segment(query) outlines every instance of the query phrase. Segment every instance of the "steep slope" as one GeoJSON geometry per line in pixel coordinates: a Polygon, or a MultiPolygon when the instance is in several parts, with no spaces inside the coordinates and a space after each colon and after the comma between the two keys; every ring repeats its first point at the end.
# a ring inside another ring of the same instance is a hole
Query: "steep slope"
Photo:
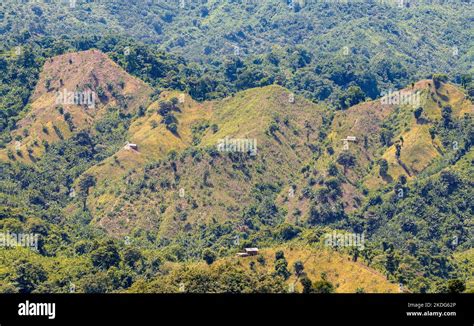
{"type": "Polygon", "coordinates": [[[75,53],[70,53],[52,58],[45,63],[30,103],[30,108],[24,117],[17,123],[17,128],[13,133],[14,141],[4,150],[0,151],[0,159],[13,159],[26,162],[35,161],[41,156],[47,146],[60,140],[67,139],[81,130],[88,130],[110,110],[118,109],[122,115],[133,115],[141,105],[146,105],[152,92],[151,88],[141,81],[129,75],[102,52],[95,50],[91,50],[75,53]]]}
{"type": "Polygon", "coordinates": [[[359,206],[363,188],[374,190],[396,181],[402,176],[411,180],[424,171],[437,160],[450,158],[455,155],[456,151],[464,146],[462,138],[455,139],[451,142],[431,134],[434,127],[443,121],[442,112],[445,107],[451,107],[450,117],[456,121],[463,121],[465,116],[470,117],[474,114],[474,107],[463,92],[451,84],[440,83],[437,87],[432,80],[423,80],[401,90],[390,92],[387,96],[374,101],[365,102],[335,114],[324,152],[317,164],[318,168],[327,172],[330,165],[337,162],[344,175],[343,188],[345,207],[350,210],[359,206]],[[387,161],[387,171],[381,174],[380,167],[380,160],[387,161]],[[417,119],[414,114],[417,108],[423,108],[420,115],[417,119]],[[397,146],[400,146],[400,154],[397,158],[397,146]]]}
{"type": "MultiPolygon", "coordinates": [[[[163,91],[154,103],[149,103],[150,87],[120,71],[100,52],[89,51],[55,58],[46,65],[32,101],[33,110],[20,122],[20,130],[36,131],[21,137],[29,141],[46,140],[37,130],[44,124],[57,122],[63,115],[55,105],[55,92],[63,86],[98,91],[104,100],[89,108],[85,105],[62,106],[69,114],[64,123],[71,133],[51,136],[49,150],[23,159],[7,157],[8,163],[1,162],[0,227],[18,230],[36,230],[38,224],[45,223],[45,243],[41,245],[42,255],[53,256],[66,247],[65,258],[77,253],[88,258],[74,263],[87,265],[92,275],[102,268],[101,262],[93,259],[104,250],[118,250],[127,258],[130,244],[150,256],[146,273],[139,269],[132,274],[149,279],[157,275],[155,255],[159,251],[164,261],[177,263],[176,268],[202,259],[204,250],[213,250],[217,258],[235,267],[241,261],[228,257],[236,252],[235,238],[242,239],[240,247],[258,246],[269,260],[274,253],[273,249],[306,232],[330,232],[334,229],[367,234],[367,248],[350,254],[386,274],[389,281],[402,283],[418,291],[437,291],[439,282],[458,277],[470,282],[469,275],[463,274],[464,254],[470,256],[472,208],[473,143],[472,104],[461,89],[439,77],[414,84],[401,91],[419,95],[420,100],[387,104],[385,100],[365,102],[342,111],[334,111],[306,100],[279,86],[258,87],[237,93],[222,100],[196,102],[189,95],[174,91],[163,91]],[[451,256],[454,252],[463,256],[460,264],[451,256]]],[[[308,274],[315,280],[326,271],[342,292],[355,290],[357,281],[372,291],[393,291],[393,284],[384,283],[380,274],[361,272],[358,264],[342,261],[348,258],[341,256],[325,265],[328,256],[318,248],[314,254],[301,247],[303,254],[287,252],[290,261],[309,257],[308,274]],[[338,277],[332,265],[345,272],[338,277]],[[354,279],[348,275],[351,268],[355,271],[354,279]],[[374,284],[370,284],[370,274],[374,274],[374,284]],[[327,266],[321,270],[316,265],[327,266]]],[[[259,269],[270,277],[274,265],[259,269]]],[[[86,289],[91,279],[78,277],[86,289]]],[[[5,278],[12,279],[11,269],[6,269],[5,278]]],[[[124,286],[106,286],[115,290],[130,287],[124,286]]],[[[124,264],[118,259],[110,263],[116,266],[124,264]]],[[[205,273],[217,271],[198,266],[205,273]]],[[[54,263],[41,255],[38,260],[54,263]]],[[[156,284],[169,280],[160,276],[156,284]]]]}
{"type": "MultiPolygon", "coordinates": [[[[123,148],[112,157],[86,171],[85,175],[91,175],[97,180],[86,201],[96,224],[112,233],[126,234],[137,226],[159,230],[165,238],[180,231],[188,232],[198,225],[216,221],[233,221],[238,224],[254,224],[245,218],[245,206],[271,205],[270,212],[260,212],[262,220],[271,215],[270,224],[285,220],[295,222],[315,219],[312,207],[323,209],[331,207],[333,215],[341,216],[360,207],[367,195],[395,182],[403,175],[410,181],[439,161],[451,158],[456,154],[451,143],[439,136],[432,137],[430,130],[444,121],[442,113],[445,107],[451,107],[450,120],[461,121],[472,114],[473,104],[453,85],[424,80],[393,94],[403,94],[409,99],[401,102],[384,99],[363,103],[335,114],[330,125],[330,113],[278,86],[271,86],[244,91],[221,101],[197,103],[187,95],[176,92],[163,92],[159,101],[149,106],[144,115],[135,119],[129,130],[129,142],[138,144],[138,150],[123,148]],[[226,140],[256,141],[256,153],[228,153],[220,151],[218,145],[226,140]],[[159,114],[161,105],[174,99],[176,103],[175,114],[177,128],[174,133],[167,128],[164,116],[159,114]],[[387,171],[382,175],[379,168],[381,159],[387,161],[387,171]],[[423,107],[421,115],[415,118],[414,110],[423,107]],[[340,200],[343,204],[343,211],[337,211],[340,200]],[[336,166],[339,172],[331,172],[332,166],[336,166]],[[395,155],[400,145],[400,156],[395,155]],[[265,203],[264,197],[272,198],[265,203]],[[340,185],[332,185],[333,180],[340,185]]],[[[462,150],[465,141],[458,136],[457,148],[462,150]]],[[[249,215],[260,214],[250,208],[249,215]]]]}
{"type": "MultiPolygon", "coordinates": [[[[352,261],[349,255],[326,248],[324,249],[320,248],[316,249],[299,245],[288,244],[284,246],[262,250],[261,254],[268,263],[262,267],[253,257],[243,262],[244,266],[250,270],[250,262],[253,261],[257,267],[257,271],[261,268],[270,272],[276,269],[273,263],[276,251],[283,251],[288,262],[290,269],[293,267],[295,262],[300,261],[304,263],[304,271],[307,276],[313,283],[321,279],[321,274],[336,287],[335,293],[355,293],[358,289],[368,293],[396,293],[401,292],[398,285],[388,281],[384,275],[372,268],[367,267],[364,263],[352,261]]],[[[302,287],[299,278],[293,272],[287,281],[289,288],[293,284],[295,292],[302,292],[302,287]]],[[[235,258],[230,261],[235,263],[239,260],[235,258]]]]}
{"type": "Polygon", "coordinates": [[[148,284],[139,281],[126,292],[133,293],[169,293],[186,292],[190,293],[201,292],[229,292],[258,293],[272,292],[269,280],[279,281],[279,277],[275,277],[275,253],[279,251],[283,252],[291,274],[286,280],[282,280],[280,292],[287,293],[302,293],[303,289],[300,281],[301,277],[295,275],[294,263],[298,261],[303,262],[305,275],[314,283],[322,280],[322,277],[333,284],[335,293],[353,293],[360,291],[367,293],[400,293],[399,285],[389,282],[382,274],[360,262],[353,262],[347,255],[328,249],[316,249],[298,244],[286,244],[288,245],[274,247],[261,250],[258,256],[242,258],[232,257],[224,257],[215,261],[210,266],[203,262],[197,263],[179,263],[167,262],[162,269],[167,271],[148,284]],[[205,281],[201,281],[204,277],[205,281]]]}
{"type": "MultiPolygon", "coordinates": [[[[15,265],[26,260],[33,261],[35,267],[45,271],[49,277],[49,283],[38,288],[37,292],[51,291],[54,283],[54,293],[70,293],[72,284],[76,293],[118,292],[135,293],[177,293],[181,292],[196,293],[219,293],[226,292],[239,293],[302,293],[300,278],[295,275],[294,262],[301,261],[304,265],[304,273],[314,283],[324,278],[333,284],[335,293],[354,293],[359,290],[368,293],[400,293],[399,285],[389,281],[379,272],[361,262],[355,262],[346,254],[329,249],[315,248],[297,242],[263,249],[257,257],[238,258],[233,255],[219,258],[209,266],[204,262],[186,262],[166,261],[160,262],[147,279],[137,277],[131,286],[114,291],[109,287],[98,286],[98,280],[113,280],[113,275],[94,271],[89,257],[85,255],[68,256],[63,253],[49,258],[23,248],[0,249],[0,293],[15,292],[14,283],[15,265]],[[275,275],[275,255],[276,251],[282,251],[288,263],[289,278],[285,280],[275,275]]],[[[147,271],[162,253],[145,251],[143,267],[147,271]]],[[[122,267],[126,270],[132,266],[122,267]]]]}
{"type": "MultiPolygon", "coordinates": [[[[160,229],[165,234],[171,234],[182,228],[189,228],[198,220],[202,222],[238,218],[247,204],[254,201],[253,188],[259,185],[264,187],[271,186],[272,191],[288,193],[291,184],[299,182],[298,169],[311,157],[313,143],[317,142],[325,111],[319,107],[294,95],[277,85],[245,91],[223,101],[196,103],[187,96],[175,114],[178,127],[176,133],[169,132],[162,123],[163,118],[156,112],[159,104],[155,103],[149,107],[145,116],[134,121],[130,128],[130,141],[137,141],[138,151],[122,149],[111,158],[85,172],[97,178],[97,185],[91,191],[87,202],[97,223],[111,232],[127,232],[137,224],[154,225],[163,224],[160,229]],[[227,138],[256,144],[255,155],[246,151],[239,153],[229,153],[224,150],[219,152],[218,143],[227,138]],[[156,120],[156,128],[151,122],[156,120]],[[181,188],[183,195],[179,197],[181,188]]],[[[181,94],[164,92],[161,97],[161,102],[181,94]]]]}

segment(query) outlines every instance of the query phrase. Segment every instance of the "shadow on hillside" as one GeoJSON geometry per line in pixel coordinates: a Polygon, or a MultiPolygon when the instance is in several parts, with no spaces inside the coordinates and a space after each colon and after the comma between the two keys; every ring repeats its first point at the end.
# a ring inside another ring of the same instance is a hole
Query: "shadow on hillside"
{"type": "Polygon", "coordinates": [[[430,120],[422,117],[421,117],[417,119],[416,122],[419,125],[423,125],[430,124],[431,122],[430,120]]]}
{"type": "Polygon", "coordinates": [[[35,163],[37,162],[37,160],[32,154],[28,154],[29,157],[32,162],[35,163]]]}
{"type": "Polygon", "coordinates": [[[389,175],[387,174],[383,174],[385,175],[381,175],[381,178],[387,183],[391,183],[393,182],[393,178],[389,175]]]}
{"type": "Polygon", "coordinates": [[[398,164],[402,167],[408,176],[411,177],[411,174],[407,166],[399,159],[397,159],[398,164]]]}

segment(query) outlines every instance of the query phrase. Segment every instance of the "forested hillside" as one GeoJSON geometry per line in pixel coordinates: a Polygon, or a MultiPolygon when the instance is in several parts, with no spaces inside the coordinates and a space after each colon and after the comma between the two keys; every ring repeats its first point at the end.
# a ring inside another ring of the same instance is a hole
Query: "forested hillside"
{"type": "Polygon", "coordinates": [[[403,7],[381,2],[338,3],[266,1],[129,1],[79,1],[75,4],[5,1],[0,6],[0,33],[4,39],[0,65],[0,234],[39,234],[38,251],[17,246],[0,248],[0,292],[294,292],[317,293],[348,292],[473,292],[474,149],[472,58],[471,4],[462,1],[448,4],[412,3],[403,7]],[[327,245],[327,235],[337,233],[365,235],[363,246],[327,245]],[[64,99],[68,91],[91,94],[93,102],[69,103],[64,99]],[[236,256],[242,249],[261,248],[255,257],[236,256]],[[229,140],[246,144],[221,147],[229,140]]]}
{"type": "Polygon", "coordinates": [[[332,99],[337,102],[343,95],[340,91],[352,86],[360,87],[365,95],[373,98],[388,87],[399,88],[410,82],[425,78],[434,71],[450,74],[459,83],[463,74],[472,73],[473,49],[469,40],[472,33],[472,5],[467,1],[433,2],[411,1],[400,7],[397,1],[357,1],[345,3],[334,2],[279,0],[258,1],[248,0],[225,1],[217,0],[201,1],[193,0],[123,1],[119,0],[101,1],[76,1],[72,8],[68,2],[52,1],[51,3],[7,0],[0,6],[0,33],[5,39],[5,50],[42,36],[79,37],[78,44],[87,43],[83,38],[100,34],[130,36],[159,50],[183,56],[189,61],[199,63],[199,67],[193,65],[190,69],[204,69],[206,75],[196,79],[195,99],[226,95],[230,91],[277,82],[317,100],[332,99]]]}

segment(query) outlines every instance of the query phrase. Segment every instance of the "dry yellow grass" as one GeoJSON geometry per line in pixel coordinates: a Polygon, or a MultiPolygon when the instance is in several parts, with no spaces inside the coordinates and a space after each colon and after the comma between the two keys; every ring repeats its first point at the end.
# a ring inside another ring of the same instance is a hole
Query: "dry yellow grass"
{"type": "Polygon", "coordinates": [[[104,115],[108,108],[118,106],[125,112],[135,112],[140,105],[146,105],[152,92],[152,88],[126,72],[102,52],[94,50],[80,52],[69,53],[49,59],[44,66],[32,98],[30,109],[18,123],[18,127],[12,134],[13,138],[19,136],[23,138],[18,145],[14,140],[8,145],[6,150],[0,151],[0,159],[7,160],[6,151],[9,150],[16,154],[17,148],[23,152],[23,157],[16,155],[16,159],[25,163],[31,163],[31,158],[40,157],[44,151],[43,140],[52,143],[59,141],[61,137],[55,132],[54,126],[60,131],[64,139],[70,138],[75,132],[89,128],[104,115]],[[95,106],[57,103],[57,92],[70,92],[92,91],[96,92],[95,101],[95,106]],[[65,113],[69,113],[75,129],[73,133],[71,131],[63,115],[57,110],[60,105],[65,113]],[[98,89],[100,85],[105,96],[102,100],[98,98],[98,89]],[[124,98],[126,105],[120,105],[117,99],[117,94],[124,98]],[[27,154],[28,149],[32,150],[31,157],[27,154]],[[113,93],[109,88],[109,84],[114,88],[113,93]],[[43,131],[43,127],[48,127],[48,132],[43,131]]]}
{"type": "Polygon", "coordinates": [[[401,107],[402,112],[399,112],[397,118],[398,124],[404,127],[400,129],[399,134],[393,136],[396,141],[403,137],[400,159],[404,166],[401,166],[396,157],[396,148],[395,144],[388,148],[381,156],[386,159],[389,165],[388,175],[390,180],[385,180],[380,177],[378,165],[376,166],[372,173],[366,177],[364,184],[370,189],[375,189],[387,183],[387,181],[394,180],[403,175],[410,179],[415,177],[422,172],[435,160],[442,156],[444,149],[438,137],[432,140],[430,135],[429,130],[433,123],[441,119],[442,106],[451,105],[454,117],[461,117],[465,114],[474,114],[473,105],[459,89],[453,85],[449,84],[442,84],[440,88],[436,90],[433,85],[432,81],[424,80],[415,84],[415,89],[421,90],[421,105],[423,108],[423,121],[417,122],[412,113],[413,109],[408,106],[401,107]],[[434,99],[440,100],[440,105],[434,99]]]}
{"type": "MultiPolygon", "coordinates": [[[[282,250],[288,263],[288,269],[293,272],[293,264],[298,260],[304,262],[304,270],[309,278],[314,282],[321,279],[321,273],[325,273],[328,281],[334,284],[336,288],[336,293],[354,293],[358,288],[362,289],[367,293],[400,293],[399,286],[388,281],[384,275],[360,262],[353,262],[348,255],[343,254],[330,249],[314,248],[297,244],[288,244],[278,247],[261,249],[260,253],[265,259],[266,265],[262,266],[258,263],[256,257],[236,258],[238,257],[227,258],[216,262],[217,265],[240,261],[242,265],[249,269],[249,262],[254,261],[257,270],[264,269],[268,272],[274,271],[275,254],[278,250],[282,250]]],[[[297,277],[293,274],[287,281],[288,287],[293,284],[296,292],[302,292],[302,287],[297,277]]]]}
{"type": "Polygon", "coordinates": [[[336,293],[354,293],[361,290],[367,293],[401,293],[398,285],[390,282],[380,273],[374,269],[367,266],[362,262],[354,262],[346,255],[327,248],[313,248],[300,243],[293,243],[284,245],[260,249],[259,256],[242,257],[231,256],[218,259],[209,266],[204,261],[183,263],[173,262],[166,262],[161,269],[163,274],[171,277],[167,279],[169,283],[186,265],[186,270],[192,270],[198,273],[216,272],[233,268],[241,269],[250,274],[272,274],[275,270],[275,253],[280,250],[284,252],[284,256],[288,263],[288,269],[292,274],[286,281],[286,292],[301,293],[303,289],[299,279],[294,273],[293,265],[297,260],[304,263],[304,271],[313,284],[321,279],[322,274],[325,274],[326,279],[334,285],[336,293]],[[264,266],[257,260],[260,255],[265,259],[264,266]],[[253,263],[253,270],[249,265],[253,263]]]}
{"type": "MultiPolygon", "coordinates": [[[[315,141],[323,109],[297,96],[294,103],[289,102],[290,91],[278,86],[271,86],[246,91],[223,100],[200,103],[194,101],[186,94],[184,104],[178,104],[181,111],[174,114],[178,121],[178,136],[169,132],[161,122],[161,117],[157,112],[159,102],[153,103],[147,110],[145,116],[135,119],[129,130],[129,141],[138,144],[139,148],[138,152],[121,149],[114,155],[85,172],[97,177],[97,185],[88,200],[88,206],[97,218],[96,222],[114,232],[128,228],[140,222],[126,216],[144,215],[135,208],[140,205],[140,210],[152,209],[156,210],[156,205],[173,202],[176,206],[176,191],[170,190],[164,193],[148,194],[149,198],[145,201],[138,199],[133,206],[119,194],[127,186],[121,179],[133,170],[132,178],[141,176],[145,165],[163,158],[172,150],[179,152],[192,146],[192,126],[203,121],[218,125],[218,132],[213,132],[210,127],[204,134],[198,147],[216,147],[219,139],[227,137],[234,138],[256,138],[259,154],[268,158],[266,163],[271,165],[276,176],[293,174],[295,164],[299,164],[304,157],[309,157],[310,151],[304,144],[306,140],[305,130],[298,130],[307,120],[316,131],[309,136],[309,141],[315,141]],[[277,133],[278,141],[266,134],[268,126],[276,114],[282,121],[285,117],[290,125],[286,131],[281,130],[277,133]],[[151,121],[156,121],[157,126],[153,129],[151,121]],[[119,219],[125,226],[117,227],[119,219]],[[107,214],[113,214],[115,218],[109,218],[107,214]],[[149,208],[151,201],[155,205],[149,208]]],[[[252,185],[232,178],[221,171],[212,175],[214,187],[212,193],[205,193],[196,188],[201,182],[204,167],[180,170],[180,187],[186,188],[189,193],[194,193],[193,198],[200,201],[202,207],[192,212],[194,216],[189,216],[188,222],[192,224],[199,220],[226,219],[228,214],[226,207],[239,204],[244,197],[248,197],[252,185]],[[212,215],[205,206],[208,201],[219,204],[212,205],[212,215]],[[227,189],[232,189],[232,195],[227,189]]],[[[179,227],[174,219],[174,211],[170,208],[160,217],[160,234],[173,234],[179,227]]],[[[163,92],[160,97],[160,101],[181,97],[179,92],[163,92]]],[[[220,170],[229,168],[223,165],[220,170]]],[[[162,177],[156,174],[155,178],[162,177]]]]}

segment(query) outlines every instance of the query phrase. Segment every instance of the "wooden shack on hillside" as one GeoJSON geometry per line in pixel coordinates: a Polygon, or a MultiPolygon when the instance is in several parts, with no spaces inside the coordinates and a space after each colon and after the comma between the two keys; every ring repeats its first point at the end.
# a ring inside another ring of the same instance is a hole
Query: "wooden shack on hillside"
{"type": "Polygon", "coordinates": [[[133,150],[138,151],[138,145],[133,143],[127,143],[124,148],[124,149],[129,150],[133,150]]]}
{"type": "Polygon", "coordinates": [[[245,250],[246,251],[237,253],[237,257],[243,257],[254,256],[258,255],[259,251],[259,249],[257,248],[245,248],[245,250]]]}

